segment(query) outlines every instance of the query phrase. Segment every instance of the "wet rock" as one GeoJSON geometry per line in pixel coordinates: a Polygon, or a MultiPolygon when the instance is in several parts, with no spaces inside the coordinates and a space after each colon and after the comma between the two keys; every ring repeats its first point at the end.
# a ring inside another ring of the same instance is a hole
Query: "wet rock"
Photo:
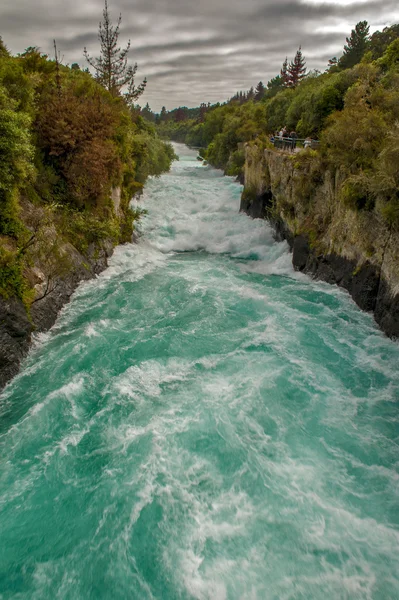
{"type": "Polygon", "coordinates": [[[21,361],[26,354],[30,344],[33,326],[28,317],[24,305],[20,300],[14,299],[6,300],[0,297],[0,389],[18,372],[19,366],[21,361]]]}

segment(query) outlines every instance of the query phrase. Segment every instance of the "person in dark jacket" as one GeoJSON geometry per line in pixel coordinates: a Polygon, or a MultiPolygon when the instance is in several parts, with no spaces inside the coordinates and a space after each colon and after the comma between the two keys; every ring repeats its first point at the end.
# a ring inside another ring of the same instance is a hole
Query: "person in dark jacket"
{"type": "Polygon", "coordinates": [[[291,142],[291,148],[294,153],[296,147],[297,133],[294,131],[293,130],[290,134],[291,142]]]}

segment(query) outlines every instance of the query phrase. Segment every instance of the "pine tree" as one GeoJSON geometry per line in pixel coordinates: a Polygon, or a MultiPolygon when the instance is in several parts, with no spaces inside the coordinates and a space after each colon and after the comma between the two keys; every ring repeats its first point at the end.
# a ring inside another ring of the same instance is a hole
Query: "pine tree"
{"type": "Polygon", "coordinates": [[[0,57],[5,57],[9,56],[9,53],[7,48],[3,41],[1,35],[0,37],[0,57]]]}
{"type": "Polygon", "coordinates": [[[306,74],[306,64],[301,52],[301,48],[300,46],[296,53],[294,60],[290,64],[288,68],[288,87],[296,87],[305,76],[306,74]]]}
{"type": "Polygon", "coordinates": [[[290,79],[288,71],[288,61],[287,57],[286,57],[281,69],[280,73],[280,77],[282,81],[282,86],[284,87],[288,87],[290,82],[290,79]]]}
{"type": "Polygon", "coordinates": [[[98,36],[101,46],[100,57],[92,59],[89,55],[86,48],[84,48],[84,55],[90,66],[94,68],[97,80],[110,92],[115,96],[120,95],[122,88],[128,88],[124,95],[128,104],[131,106],[144,91],[146,84],[146,78],[139,86],[135,86],[134,79],[137,69],[137,62],[133,66],[127,65],[127,56],[130,49],[130,39],[127,45],[122,51],[118,45],[118,41],[120,33],[121,15],[119,15],[118,21],[116,27],[113,26],[111,20],[108,10],[107,0],[105,0],[105,7],[103,11],[103,20],[99,24],[99,31],[98,36]]]}
{"type": "Polygon", "coordinates": [[[257,102],[262,100],[264,96],[265,92],[265,88],[261,80],[256,87],[255,90],[254,100],[257,102]]]}
{"type": "Polygon", "coordinates": [[[270,98],[274,96],[285,87],[283,79],[281,75],[277,75],[277,76],[271,79],[267,84],[267,90],[265,94],[267,98],[270,98]]]}
{"type": "Polygon", "coordinates": [[[144,108],[141,109],[141,116],[147,120],[147,121],[154,122],[155,120],[155,116],[150,107],[148,102],[147,102],[144,108]]]}
{"type": "Polygon", "coordinates": [[[344,52],[339,61],[339,67],[342,69],[350,68],[359,63],[367,49],[369,44],[369,27],[367,21],[360,21],[351,32],[351,36],[345,39],[347,43],[344,47],[344,52]]]}
{"type": "Polygon", "coordinates": [[[162,106],[160,114],[160,122],[166,122],[167,120],[167,112],[165,106],[162,106]]]}
{"type": "Polygon", "coordinates": [[[249,100],[253,100],[255,95],[254,88],[251,86],[250,90],[248,91],[246,99],[249,100]]]}
{"type": "Polygon", "coordinates": [[[336,57],[331,57],[333,58],[329,59],[327,67],[327,71],[334,71],[337,69],[338,65],[338,61],[336,57]]]}
{"type": "Polygon", "coordinates": [[[199,122],[204,122],[205,120],[206,113],[208,112],[209,105],[206,104],[202,102],[199,108],[199,122]]]}

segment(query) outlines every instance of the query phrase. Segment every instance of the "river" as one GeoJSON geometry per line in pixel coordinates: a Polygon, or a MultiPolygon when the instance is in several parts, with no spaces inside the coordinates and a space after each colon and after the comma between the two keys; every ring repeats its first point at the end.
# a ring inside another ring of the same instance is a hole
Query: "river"
{"type": "Polygon", "coordinates": [[[103,274],[80,286],[50,332],[39,336],[21,372],[0,396],[0,598],[51,600],[126,599],[275,600],[296,599],[399,599],[399,346],[379,332],[370,315],[361,312],[344,291],[294,272],[286,243],[275,243],[268,223],[239,214],[240,185],[196,160],[196,153],[178,145],[180,161],[174,163],[171,172],[149,182],[140,204],[149,211],[141,223],[139,243],[119,246],[103,274]]]}

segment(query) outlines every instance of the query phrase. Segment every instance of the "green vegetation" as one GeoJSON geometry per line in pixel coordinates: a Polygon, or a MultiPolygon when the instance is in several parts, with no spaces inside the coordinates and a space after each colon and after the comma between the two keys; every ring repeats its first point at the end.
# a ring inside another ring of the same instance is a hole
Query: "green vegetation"
{"type": "Polygon", "coordinates": [[[101,58],[97,60],[95,77],[75,64],[71,67],[60,65],[57,49],[53,60],[32,46],[19,56],[11,56],[0,37],[0,295],[6,298],[16,296],[28,304],[33,298],[30,271],[37,262],[43,270],[51,269],[53,279],[65,273],[67,261],[61,258],[65,253],[63,249],[71,242],[82,253],[109,240],[116,244],[131,239],[133,221],[140,216],[129,209],[130,200],[135,193],[140,192],[148,176],[157,175],[168,170],[175,156],[171,145],[162,141],[153,126],[140,117],[133,103],[143,91],[145,82],[136,88],[133,81],[137,66],[127,66],[127,48],[121,52],[117,46],[119,27],[113,28],[106,5],[100,30],[101,58]],[[111,47],[110,61],[104,62],[105,48],[101,34],[108,30],[111,47]],[[119,190],[117,206],[112,199],[114,190],[119,190]],[[51,257],[43,250],[51,246],[51,257]]]}
{"type": "Polygon", "coordinates": [[[91,58],[85,47],[84,52],[87,61],[94,70],[97,81],[104,87],[114,96],[120,96],[123,90],[127,88],[124,98],[128,105],[132,106],[134,101],[138,99],[143,92],[147,83],[146,79],[138,86],[135,85],[135,77],[137,70],[137,63],[133,66],[128,65],[127,58],[130,48],[130,39],[127,45],[122,51],[118,44],[121,20],[121,15],[119,16],[116,27],[113,26],[108,10],[107,0],[105,0],[105,7],[103,11],[103,19],[99,27],[99,36],[101,47],[101,52],[100,57],[95,58],[91,58]]]}
{"type": "Polygon", "coordinates": [[[344,69],[346,68],[350,68],[359,63],[368,48],[369,42],[369,27],[367,21],[361,21],[356,26],[354,30],[352,30],[350,37],[345,39],[347,43],[344,47],[344,52],[339,61],[339,66],[344,69]]]}
{"type": "MultiPolygon", "coordinates": [[[[392,227],[399,228],[399,25],[393,25],[370,36],[367,22],[361,20],[348,38],[341,58],[332,57],[324,73],[310,72],[305,75],[304,60],[299,50],[293,62],[285,60],[280,73],[267,84],[258,100],[252,92],[238,94],[225,104],[208,107],[202,120],[192,112],[186,114],[186,118],[177,118],[178,110],[162,113],[156,118],[160,135],[204,149],[200,154],[213,165],[224,170],[227,174],[241,176],[243,167],[244,143],[254,144],[262,148],[270,146],[269,138],[285,126],[288,132],[295,131],[299,138],[311,138],[321,140],[311,178],[320,177],[328,168],[334,174],[338,170],[345,180],[341,192],[341,201],[354,210],[374,210],[392,227]]],[[[310,149],[300,153],[310,155],[310,149]]]]}

